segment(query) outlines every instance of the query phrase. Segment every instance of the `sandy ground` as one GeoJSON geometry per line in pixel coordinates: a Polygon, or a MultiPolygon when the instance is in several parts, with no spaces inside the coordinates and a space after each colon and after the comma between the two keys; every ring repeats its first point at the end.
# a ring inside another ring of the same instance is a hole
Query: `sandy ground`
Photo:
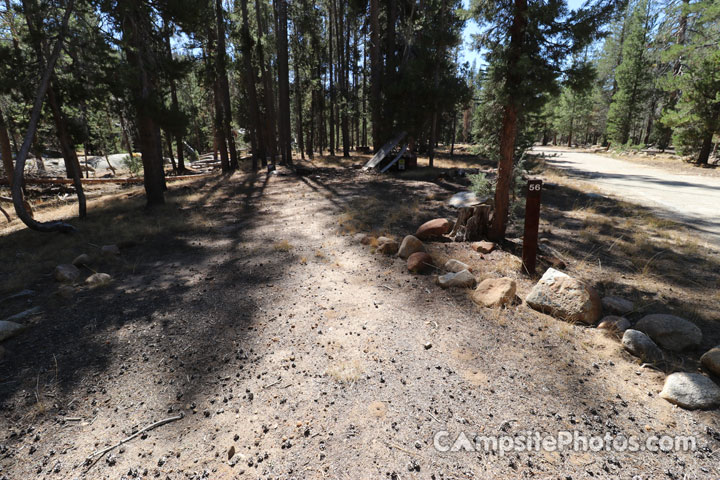
{"type": "MultiPolygon", "coordinates": [[[[300,177],[286,171],[268,177],[237,174],[229,179],[199,180],[190,187],[193,196],[178,201],[177,216],[202,211],[207,223],[174,236],[161,231],[123,247],[120,258],[93,266],[114,275],[114,284],[102,290],[80,290],[72,300],[56,299],[52,280],[40,277],[32,286],[43,294],[29,303],[44,305],[29,332],[2,344],[6,354],[0,358],[0,479],[104,479],[137,478],[188,479],[463,479],[536,478],[707,479],[720,477],[720,420],[716,412],[687,412],[658,397],[664,374],[640,366],[612,339],[598,331],[558,321],[519,305],[503,311],[474,307],[465,291],[442,291],[432,277],[409,275],[402,260],[377,254],[354,239],[353,221],[362,218],[367,229],[402,237],[425,220],[450,213],[441,206],[450,193],[437,183],[405,181],[347,170],[315,169],[300,177]],[[448,431],[441,444],[462,434],[519,436],[529,431],[549,435],[576,430],[582,435],[627,435],[643,439],[655,435],[694,435],[698,442],[697,451],[660,453],[607,451],[441,452],[433,448],[436,433],[448,431]],[[181,418],[142,435],[90,463],[84,462],[94,451],[116,443],[147,425],[182,414],[181,418]]],[[[523,298],[533,282],[519,275],[517,258],[501,250],[483,258],[464,244],[430,244],[437,260],[453,257],[468,262],[480,278],[513,274],[523,298]]],[[[3,317],[28,306],[3,303],[3,317]]],[[[89,247],[79,241],[77,253],[89,247]]]]}
{"type": "Polygon", "coordinates": [[[569,151],[565,149],[555,149],[551,147],[536,147],[531,151],[547,155],[546,164],[562,170],[572,176],[586,181],[601,192],[623,200],[654,208],[659,215],[682,223],[696,230],[716,246],[720,246],[720,217],[716,214],[720,203],[720,178],[698,174],[679,173],[665,169],[612,158],[602,155],[569,151]]]}

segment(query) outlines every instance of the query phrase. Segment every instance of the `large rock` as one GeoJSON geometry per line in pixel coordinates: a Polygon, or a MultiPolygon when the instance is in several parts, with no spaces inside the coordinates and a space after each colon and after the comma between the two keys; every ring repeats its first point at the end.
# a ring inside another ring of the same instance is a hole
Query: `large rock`
{"type": "Polygon", "coordinates": [[[440,237],[450,232],[452,228],[452,224],[449,220],[442,218],[438,218],[427,222],[420,226],[414,236],[421,240],[425,240],[440,237]]]}
{"type": "Polygon", "coordinates": [[[687,409],[709,409],[714,407],[720,405],[720,388],[709,378],[701,374],[680,372],[671,374],[666,380],[660,396],[672,403],[687,409]]]}
{"type": "Polygon", "coordinates": [[[516,292],[516,282],[510,278],[489,278],[481,282],[473,293],[472,296],[473,301],[482,306],[489,307],[496,307],[511,303],[514,300],[516,292]]]}
{"type": "Polygon", "coordinates": [[[425,248],[421,240],[416,237],[412,235],[407,235],[403,240],[399,248],[398,254],[401,258],[406,259],[414,253],[419,252],[425,252],[425,248]]]}
{"type": "Polygon", "coordinates": [[[634,309],[634,305],[632,301],[616,296],[607,296],[602,298],[602,306],[605,313],[622,316],[631,313],[634,309]]]}
{"type": "Polygon", "coordinates": [[[89,265],[91,261],[90,255],[86,254],[80,254],[82,255],[78,255],[73,261],[72,264],[76,266],[89,265]]]}
{"type": "Polygon", "coordinates": [[[625,331],[630,328],[631,324],[626,318],[618,316],[611,315],[609,316],[603,317],[598,326],[599,329],[604,329],[613,332],[623,333],[625,331]]]}
{"type": "Polygon", "coordinates": [[[10,321],[0,320],[0,342],[12,337],[18,334],[24,330],[26,326],[10,321]]]}
{"type": "Polygon", "coordinates": [[[434,265],[432,257],[428,253],[424,252],[416,252],[409,256],[407,262],[407,267],[410,272],[415,273],[423,273],[429,271],[434,265]]]}
{"type": "Polygon", "coordinates": [[[573,322],[579,322],[590,325],[595,324],[600,317],[602,308],[600,297],[594,289],[573,278],[562,272],[549,268],[532,290],[526,299],[527,304],[532,308],[562,319],[573,322]]]}
{"type": "Polygon", "coordinates": [[[645,333],[649,336],[658,344],[662,347],[674,351],[680,351],[691,348],[696,348],[701,344],[703,336],[701,330],[693,323],[687,320],[673,315],[665,314],[652,314],[644,317],[636,324],[635,328],[645,333]]]}
{"type": "Polygon", "coordinates": [[[707,369],[714,374],[720,377],[720,346],[716,346],[704,354],[701,358],[701,364],[707,369]]]}
{"type": "Polygon", "coordinates": [[[629,329],[624,332],[622,340],[622,345],[628,352],[637,357],[646,363],[656,363],[662,361],[663,357],[663,354],[659,347],[644,333],[637,330],[629,329]]]}
{"type": "Polygon", "coordinates": [[[70,283],[75,282],[78,278],[80,274],[80,270],[74,265],[70,264],[61,264],[56,267],[54,271],[54,277],[56,281],[64,283],[70,283]]]}
{"type": "Polygon", "coordinates": [[[479,241],[471,243],[471,248],[477,252],[485,254],[490,253],[495,249],[496,245],[495,243],[487,241],[479,241]]]}
{"type": "Polygon", "coordinates": [[[470,271],[465,269],[458,272],[453,272],[438,276],[438,283],[441,287],[446,288],[456,287],[459,288],[472,288],[476,285],[476,280],[474,276],[470,271]]]}
{"type": "Polygon", "coordinates": [[[85,280],[85,284],[91,288],[101,287],[110,284],[113,278],[108,274],[104,273],[94,273],[85,280]]]}
{"type": "Polygon", "coordinates": [[[389,255],[393,255],[398,252],[398,243],[392,239],[387,237],[379,237],[377,240],[378,247],[377,245],[376,252],[377,252],[389,255]]]}
{"type": "Polygon", "coordinates": [[[466,264],[455,259],[450,259],[445,263],[444,267],[447,271],[456,273],[465,270],[470,270],[470,267],[466,264]]]}

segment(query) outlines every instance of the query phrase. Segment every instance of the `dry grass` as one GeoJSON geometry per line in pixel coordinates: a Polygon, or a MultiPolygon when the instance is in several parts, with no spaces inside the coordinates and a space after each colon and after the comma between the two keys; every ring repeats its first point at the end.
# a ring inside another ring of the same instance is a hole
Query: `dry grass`
{"type": "MultiPolygon", "coordinates": [[[[76,205],[68,205],[58,208],[42,208],[35,213],[39,221],[66,220],[76,226],[79,231],[72,235],[43,234],[29,230],[17,219],[0,231],[0,249],[5,253],[1,268],[3,274],[0,278],[0,293],[9,293],[26,287],[42,276],[51,274],[56,265],[70,262],[81,253],[96,254],[99,246],[111,244],[140,244],[149,238],[161,235],[179,235],[192,230],[206,231],[214,226],[213,221],[200,209],[183,208],[195,198],[200,198],[201,193],[195,192],[193,188],[175,188],[166,196],[166,204],[149,210],[145,209],[145,201],[141,187],[134,187],[124,192],[87,201],[88,217],[82,220],[75,219],[76,205]]],[[[191,182],[182,182],[187,185],[191,182]]]]}
{"type": "Polygon", "coordinates": [[[277,242],[273,244],[273,249],[274,251],[283,252],[288,252],[293,249],[293,245],[291,244],[286,240],[282,240],[277,242]]]}
{"type": "Polygon", "coordinates": [[[327,369],[326,374],[339,383],[350,384],[358,381],[365,371],[364,365],[358,360],[347,360],[337,361],[327,369]]]}

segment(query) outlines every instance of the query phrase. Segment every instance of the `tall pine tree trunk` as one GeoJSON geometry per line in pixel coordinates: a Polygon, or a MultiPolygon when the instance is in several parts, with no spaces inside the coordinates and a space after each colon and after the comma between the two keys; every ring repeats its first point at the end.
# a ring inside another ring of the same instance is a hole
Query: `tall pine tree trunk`
{"type": "Polygon", "coordinates": [[[288,21],[287,4],[286,0],[275,0],[276,7],[277,27],[276,36],[277,40],[278,82],[279,108],[280,148],[283,162],[288,163],[292,163],[290,106],[289,89],[288,41],[288,21]]]}
{"type": "Polygon", "coordinates": [[[297,115],[296,120],[296,128],[298,144],[298,148],[302,158],[304,161],[305,155],[305,147],[303,135],[303,100],[302,84],[298,58],[297,54],[294,60],[295,82],[295,94],[297,115]]]}
{"type": "Polygon", "coordinates": [[[514,0],[513,19],[510,29],[510,40],[505,79],[505,103],[501,128],[500,147],[500,156],[495,195],[494,215],[490,231],[490,238],[497,241],[504,239],[506,230],[509,210],[510,192],[514,159],[514,152],[518,125],[518,106],[511,93],[516,91],[522,83],[522,75],[520,69],[520,62],[527,23],[527,0],[514,0]]]}
{"type": "Polygon", "coordinates": [[[373,150],[376,151],[380,149],[382,145],[381,118],[382,107],[381,102],[381,91],[382,67],[380,30],[379,11],[379,0],[370,0],[370,47],[369,51],[371,67],[370,90],[371,90],[370,101],[371,119],[373,150]]]}
{"type": "Polygon", "coordinates": [[[261,124],[261,119],[256,84],[257,75],[252,63],[252,59],[253,41],[250,33],[247,0],[240,0],[242,20],[241,34],[243,47],[242,57],[243,57],[244,72],[243,76],[245,83],[248,98],[251,126],[251,134],[253,150],[252,155],[252,166],[253,170],[259,169],[258,158],[262,159],[266,158],[266,145],[261,124]]]}
{"type": "Polygon", "coordinates": [[[225,28],[224,11],[222,4],[222,0],[216,0],[215,7],[217,34],[216,69],[216,73],[219,84],[222,112],[222,125],[225,139],[229,152],[229,162],[228,167],[231,172],[238,168],[238,157],[232,129],[232,112],[228,78],[226,63],[227,54],[226,47],[225,28]]]}
{"type": "Polygon", "coordinates": [[[159,154],[158,148],[159,140],[158,135],[159,129],[152,110],[157,94],[155,74],[156,69],[153,64],[154,54],[151,50],[152,46],[151,36],[152,28],[150,14],[141,0],[124,0],[121,4],[123,18],[121,24],[124,39],[127,44],[126,56],[135,73],[135,85],[131,92],[136,112],[136,122],[144,172],[144,183],[148,206],[164,204],[165,181],[163,159],[159,154]]]}
{"type": "MultiPolygon", "coordinates": [[[[275,114],[275,107],[274,92],[268,66],[265,61],[264,51],[262,46],[264,33],[264,28],[265,22],[260,9],[260,1],[256,0],[255,5],[256,15],[258,27],[258,36],[257,49],[264,92],[265,116],[264,122],[265,126],[265,138],[267,139],[268,151],[271,158],[272,165],[275,165],[277,153],[277,144],[275,114]]],[[[266,159],[263,159],[263,165],[266,165],[266,159]]]]}
{"type": "Polygon", "coordinates": [[[333,66],[334,62],[333,49],[334,11],[334,0],[331,0],[328,10],[329,19],[328,20],[328,40],[329,56],[328,60],[329,70],[329,81],[330,103],[329,132],[330,141],[329,150],[329,154],[334,157],[335,153],[335,107],[336,99],[334,85],[334,78],[333,66]]]}

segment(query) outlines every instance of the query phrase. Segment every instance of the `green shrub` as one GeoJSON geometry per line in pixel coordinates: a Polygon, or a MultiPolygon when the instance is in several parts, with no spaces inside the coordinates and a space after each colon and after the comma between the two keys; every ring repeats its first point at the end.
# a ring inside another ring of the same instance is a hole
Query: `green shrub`
{"type": "Polygon", "coordinates": [[[132,176],[137,176],[141,172],[143,168],[142,161],[141,157],[132,155],[127,155],[123,158],[123,162],[130,172],[132,176]]]}

